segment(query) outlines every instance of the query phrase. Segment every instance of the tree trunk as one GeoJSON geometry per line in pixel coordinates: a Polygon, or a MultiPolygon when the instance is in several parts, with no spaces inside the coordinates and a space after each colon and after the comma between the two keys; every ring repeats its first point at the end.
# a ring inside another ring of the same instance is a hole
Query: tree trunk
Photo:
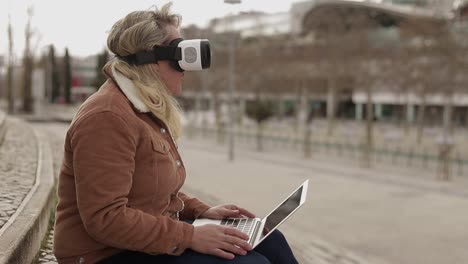
{"type": "Polygon", "coordinates": [[[25,30],[25,48],[23,58],[23,111],[27,113],[32,113],[33,109],[32,88],[33,59],[30,45],[32,34],[31,25],[32,11],[31,7],[28,7],[28,19],[25,30]]]}
{"type": "Polygon", "coordinates": [[[328,136],[332,136],[333,134],[335,124],[336,106],[336,93],[337,95],[336,87],[336,83],[334,78],[329,77],[328,82],[328,86],[327,107],[327,118],[328,122],[327,133],[328,136]]]}
{"type": "Polygon", "coordinates": [[[425,116],[426,100],[426,92],[423,90],[420,95],[421,101],[421,102],[418,109],[418,115],[417,120],[418,118],[417,124],[417,142],[419,145],[422,141],[422,137],[424,125],[425,116]]]}
{"type": "Polygon", "coordinates": [[[300,115],[299,122],[300,120],[299,126],[300,130],[298,131],[304,131],[304,129],[307,124],[307,119],[309,112],[309,103],[308,92],[306,88],[307,87],[302,87],[301,91],[300,108],[300,115]]]}
{"type": "Polygon", "coordinates": [[[221,107],[220,103],[219,96],[218,92],[214,92],[213,95],[213,102],[215,114],[215,120],[217,135],[217,142],[220,144],[224,143],[224,128],[223,123],[221,119],[221,107]]]}
{"type": "Polygon", "coordinates": [[[452,114],[453,112],[453,95],[454,94],[450,93],[446,96],[443,113],[443,130],[445,135],[449,136],[452,134],[453,130],[452,114]]]}
{"type": "Polygon", "coordinates": [[[22,107],[24,112],[27,113],[32,113],[33,111],[32,102],[33,104],[32,93],[32,73],[33,69],[32,60],[30,56],[31,55],[25,55],[23,67],[23,107],[22,107]]]}
{"type": "Polygon", "coordinates": [[[239,97],[239,101],[237,115],[237,119],[236,121],[238,126],[242,126],[244,124],[244,120],[246,112],[246,100],[245,98],[239,97]]]}
{"type": "Polygon", "coordinates": [[[7,80],[8,112],[9,114],[13,114],[15,109],[14,104],[15,104],[14,83],[14,73],[13,52],[13,32],[9,16],[8,29],[9,49],[7,75],[7,80]]]}
{"type": "Polygon", "coordinates": [[[284,119],[285,115],[285,105],[283,100],[283,96],[280,94],[279,96],[278,94],[277,102],[278,110],[277,114],[278,120],[282,121],[284,119]]]}
{"type": "Polygon", "coordinates": [[[366,134],[365,145],[364,162],[364,166],[370,168],[372,165],[372,161],[371,163],[372,158],[373,142],[373,122],[374,116],[372,100],[372,92],[370,88],[366,88],[366,95],[367,99],[366,106],[366,134]]]}
{"type": "Polygon", "coordinates": [[[311,137],[312,131],[310,125],[311,124],[306,123],[304,137],[304,157],[306,158],[310,158],[311,156],[311,137]]]}
{"type": "Polygon", "coordinates": [[[405,100],[404,119],[404,131],[405,135],[408,135],[409,131],[411,126],[412,120],[410,120],[410,111],[414,111],[411,108],[414,106],[410,104],[409,93],[407,92],[405,96],[405,100]]]}
{"type": "Polygon", "coordinates": [[[65,69],[64,84],[64,95],[66,104],[71,104],[71,97],[72,81],[71,62],[71,60],[68,49],[67,47],[65,51],[64,62],[65,69]]]}
{"type": "Polygon", "coordinates": [[[7,74],[7,86],[8,106],[8,112],[9,114],[13,114],[15,109],[14,106],[15,102],[14,85],[14,69],[13,65],[8,65],[7,74]]]}
{"type": "Polygon", "coordinates": [[[298,87],[296,90],[296,92],[297,100],[296,98],[295,117],[294,130],[296,134],[298,133],[300,124],[301,106],[302,87],[298,87]]]}
{"type": "Polygon", "coordinates": [[[449,92],[446,96],[443,113],[442,128],[442,136],[439,148],[440,148],[440,153],[439,151],[441,165],[440,171],[441,175],[440,176],[441,179],[447,181],[450,179],[450,161],[452,146],[452,133],[451,129],[452,125],[452,119],[453,97],[453,93],[449,92]]]}

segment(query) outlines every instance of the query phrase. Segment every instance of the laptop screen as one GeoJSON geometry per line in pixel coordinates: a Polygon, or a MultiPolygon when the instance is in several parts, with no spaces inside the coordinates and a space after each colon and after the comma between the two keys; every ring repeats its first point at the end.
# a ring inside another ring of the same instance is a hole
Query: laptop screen
{"type": "Polygon", "coordinates": [[[265,226],[266,232],[263,232],[262,236],[261,236],[260,240],[265,236],[285,219],[298,207],[300,206],[301,199],[302,193],[304,187],[302,186],[295,192],[285,201],[269,215],[266,217],[265,226]]]}

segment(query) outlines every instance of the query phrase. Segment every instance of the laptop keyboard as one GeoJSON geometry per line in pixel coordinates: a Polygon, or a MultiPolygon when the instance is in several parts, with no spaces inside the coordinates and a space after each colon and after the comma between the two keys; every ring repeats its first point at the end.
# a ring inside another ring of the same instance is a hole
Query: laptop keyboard
{"type": "Polygon", "coordinates": [[[250,236],[253,231],[254,227],[255,219],[253,218],[229,218],[221,221],[221,225],[235,228],[249,235],[250,236]]]}

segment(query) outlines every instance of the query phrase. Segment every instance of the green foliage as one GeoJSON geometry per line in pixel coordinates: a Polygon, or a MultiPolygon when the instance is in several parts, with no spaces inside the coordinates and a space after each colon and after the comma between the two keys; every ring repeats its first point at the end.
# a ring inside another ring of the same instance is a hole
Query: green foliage
{"type": "Polygon", "coordinates": [[[106,63],[108,62],[109,58],[109,52],[105,48],[101,53],[97,55],[96,74],[96,76],[93,82],[93,86],[97,89],[106,81],[107,77],[103,74],[102,70],[106,63]]]}
{"type": "Polygon", "coordinates": [[[69,53],[68,48],[65,49],[64,62],[64,66],[65,70],[64,75],[64,92],[65,102],[68,104],[72,103],[71,102],[71,92],[72,80],[71,65],[69,53]]]}
{"type": "Polygon", "coordinates": [[[246,106],[246,110],[247,116],[253,119],[259,124],[267,120],[274,115],[275,111],[275,104],[271,101],[263,100],[259,100],[261,99],[257,98],[252,102],[248,102],[246,106]]]}

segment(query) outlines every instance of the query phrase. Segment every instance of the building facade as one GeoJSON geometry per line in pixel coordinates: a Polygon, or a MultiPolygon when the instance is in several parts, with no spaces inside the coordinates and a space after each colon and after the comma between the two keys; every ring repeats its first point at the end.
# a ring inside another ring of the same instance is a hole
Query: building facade
{"type": "MultiPolygon", "coordinates": [[[[346,0],[311,0],[295,3],[291,7],[289,12],[276,14],[255,13],[243,14],[217,19],[210,24],[214,31],[220,33],[233,30],[238,31],[243,38],[255,35],[270,35],[281,34],[290,36],[298,41],[316,41],[320,31],[324,28],[331,31],[335,30],[330,24],[338,25],[341,30],[348,30],[355,25],[348,24],[350,14],[357,15],[371,19],[373,26],[368,29],[368,39],[378,46],[396,48],[403,42],[408,35],[404,26],[416,22],[425,24],[430,27],[439,25],[448,21],[455,28],[465,29],[467,9],[466,1],[440,0],[429,0],[425,1],[409,0],[356,1],[346,0]]],[[[391,86],[380,85],[372,98],[374,106],[374,116],[380,120],[391,120],[404,118],[414,123],[421,100],[416,93],[402,96],[401,90],[412,90],[401,87],[397,91],[391,86]]],[[[341,117],[363,119],[365,112],[365,106],[366,98],[361,88],[349,82],[345,88],[346,93],[340,95],[326,94],[317,94],[309,96],[310,111],[314,105],[319,107],[319,112],[323,117],[333,112],[341,117]]],[[[455,120],[460,124],[467,124],[468,114],[468,91],[459,91],[452,94],[455,120]]],[[[446,100],[442,93],[431,93],[425,100],[431,119],[439,122],[442,117],[446,100]]],[[[293,98],[298,97],[292,92],[288,92],[286,88],[282,98],[293,98]]],[[[405,84],[413,86],[418,84],[405,84]]]]}

